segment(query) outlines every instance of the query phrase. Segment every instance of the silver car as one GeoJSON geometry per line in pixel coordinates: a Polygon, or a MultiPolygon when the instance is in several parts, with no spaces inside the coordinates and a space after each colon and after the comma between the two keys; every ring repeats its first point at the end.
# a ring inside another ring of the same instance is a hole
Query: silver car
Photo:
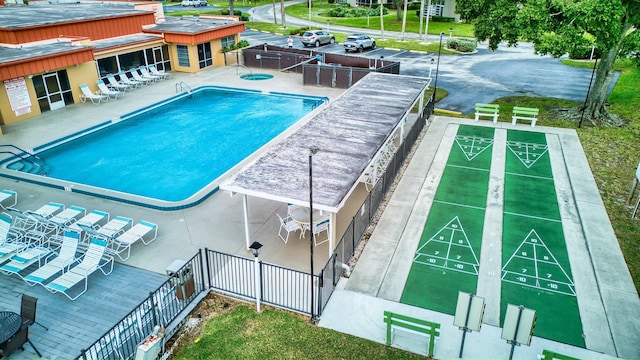
{"type": "Polygon", "coordinates": [[[363,52],[365,48],[369,48],[373,49],[377,46],[375,40],[370,37],[366,35],[360,34],[355,34],[347,37],[343,43],[346,52],[352,51],[356,51],[363,52]]]}
{"type": "Polygon", "coordinates": [[[335,37],[330,33],[326,31],[320,30],[309,30],[303,34],[302,38],[302,42],[305,47],[310,46],[308,45],[313,45],[317,47],[324,44],[331,44],[335,43],[335,37]]]}

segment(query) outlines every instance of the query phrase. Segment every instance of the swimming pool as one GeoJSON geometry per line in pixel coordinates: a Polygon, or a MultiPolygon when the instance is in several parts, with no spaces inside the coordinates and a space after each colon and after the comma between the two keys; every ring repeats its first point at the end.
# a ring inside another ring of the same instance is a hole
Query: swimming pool
{"type": "Polygon", "coordinates": [[[262,93],[258,91],[210,86],[195,88],[193,92],[179,94],[164,101],[106,122],[102,126],[35,148],[35,153],[44,163],[37,175],[22,173],[33,168],[23,161],[4,161],[5,166],[16,178],[23,174],[29,179],[46,184],[54,179],[66,189],[162,209],[182,208],[197,203],[217,189],[216,180],[329,99],[324,97],[277,93],[262,93]]]}

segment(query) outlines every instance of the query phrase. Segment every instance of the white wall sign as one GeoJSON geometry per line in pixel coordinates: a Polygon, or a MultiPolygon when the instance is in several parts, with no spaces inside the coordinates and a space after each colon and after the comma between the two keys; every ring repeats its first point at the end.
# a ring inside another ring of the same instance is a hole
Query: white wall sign
{"type": "Polygon", "coordinates": [[[18,78],[15,78],[4,81],[4,85],[11,105],[12,110],[15,112],[16,116],[24,115],[31,112],[31,108],[32,104],[27,90],[26,82],[23,76],[18,78]]]}

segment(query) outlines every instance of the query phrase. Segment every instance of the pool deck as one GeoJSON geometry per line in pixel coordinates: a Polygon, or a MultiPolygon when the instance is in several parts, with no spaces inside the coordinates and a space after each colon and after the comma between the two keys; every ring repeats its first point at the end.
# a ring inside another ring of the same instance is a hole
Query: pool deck
{"type": "MultiPolygon", "coordinates": [[[[0,275],[0,308],[19,312],[21,294],[26,293],[38,298],[38,320],[51,330],[47,331],[38,326],[32,326],[30,338],[45,358],[71,358],[79,355],[80,349],[89,345],[110,328],[166,279],[165,270],[176,259],[190,259],[199,249],[207,248],[248,258],[253,256],[245,248],[242,196],[230,196],[229,192],[219,191],[198,205],[180,210],[162,211],[52,188],[0,177],[0,189],[9,189],[18,192],[18,202],[15,207],[21,210],[34,210],[50,201],[83,207],[90,211],[96,209],[108,212],[112,217],[120,215],[132,218],[135,222],[145,220],[158,224],[158,239],[147,246],[137,244],[133,246],[131,258],[116,265],[113,274],[105,276],[98,272],[90,277],[88,292],[72,302],[60,294],[51,294],[40,286],[30,287],[16,276],[0,275]]],[[[226,67],[208,70],[195,74],[173,73],[173,78],[127,92],[124,98],[97,105],[89,103],[79,103],[14,124],[1,126],[4,136],[0,137],[0,144],[12,144],[28,149],[57,139],[175,95],[177,83],[182,81],[192,88],[205,85],[211,85],[328,97],[332,100],[345,90],[303,86],[301,75],[267,70],[258,72],[274,74],[274,79],[254,81],[240,79],[238,74],[246,74],[249,70],[226,67]]],[[[264,244],[260,256],[263,261],[309,272],[309,240],[295,237],[286,244],[277,237],[279,224],[275,213],[286,214],[286,204],[255,198],[248,198],[251,238],[264,244]]],[[[328,258],[328,242],[316,247],[314,263],[324,265],[328,258]]],[[[32,348],[27,344],[24,351],[18,351],[10,358],[37,358],[32,348]]]]}
{"type": "MultiPolygon", "coordinates": [[[[49,201],[85,207],[88,211],[97,209],[132,218],[136,221],[145,220],[159,224],[158,240],[147,246],[134,245],[130,259],[116,267],[113,274],[106,277],[99,273],[92,275],[88,292],[73,303],[60,294],[50,294],[40,287],[31,288],[17,278],[0,275],[0,309],[19,310],[20,294],[26,293],[39,298],[38,320],[50,328],[48,332],[35,325],[30,338],[46,358],[67,358],[75,356],[88,340],[75,337],[79,328],[89,332],[88,324],[101,323],[88,337],[95,339],[118,320],[151,289],[165,279],[165,270],[175,259],[188,259],[202,247],[245,257],[252,257],[245,247],[242,197],[220,191],[196,206],[175,211],[161,211],[0,177],[0,188],[18,191],[18,210],[34,210],[49,201]],[[104,304],[90,320],[85,320],[86,314],[95,312],[96,304],[104,304]],[[67,334],[69,341],[62,341],[56,333],[67,334]],[[127,302],[117,299],[127,296],[127,302]]],[[[435,191],[437,171],[444,163],[436,154],[443,141],[446,124],[464,121],[436,116],[390,202],[350,279],[343,279],[330,300],[319,325],[384,343],[381,310],[391,310],[445,323],[446,330],[436,344],[436,358],[457,358],[461,332],[452,326],[450,316],[405,306],[395,300],[392,258],[403,233],[418,229],[422,225],[417,217],[435,191]]],[[[175,78],[128,92],[124,99],[101,104],[76,104],[15,124],[2,127],[4,134],[0,142],[31,148],[175,95],[176,83],[183,81],[191,87],[214,85],[323,96],[334,99],[344,90],[302,86],[301,75],[260,70],[275,75],[274,79],[258,81],[240,80],[237,70],[244,74],[248,70],[226,67],[193,74],[173,74],[175,78]]],[[[579,266],[595,272],[602,286],[601,298],[593,299],[596,307],[607,306],[607,327],[611,326],[612,334],[594,347],[609,354],[614,343],[618,352],[632,358],[640,356],[635,342],[640,331],[638,323],[624,320],[640,317],[635,289],[617,276],[616,269],[627,268],[623,258],[611,255],[590,259],[585,255],[579,266]],[[624,300],[632,298],[633,308],[625,307],[624,300]]],[[[309,241],[295,238],[285,245],[276,235],[279,226],[275,213],[286,213],[286,205],[262,199],[248,198],[251,239],[264,245],[260,257],[262,261],[308,271],[309,241]]],[[[469,334],[464,358],[507,358],[509,347],[500,337],[500,328],[486,324],[480,333],[469,334]]],[[[598,198],[576,204],[584,207],[585,236],[610,237],[608,219],[599,217],[602,206],[597,193],[586,192],[579,194],[598,198]]],[[[547,348],[551,345],[534,337],[535,347],[517,347],[514,358],[533,358],[542,347],[547,348]]],[[[424,353],[424,338],[397,338],[401,347],[419,353],[424,353]]],[[[583,351],[560,346],[553,349],[585,358],[608,358],[596,351],[583,351]]],[[[328,257],[328,243],[316,247],[314,262],[323,265],[328,257]]],[[[37,358],[30,346],[26,344],[24,352],[19,352],[11,358],[37,358]]],[[[578,142],[574,152],[564,155],[585,157],[578,142]]],[[[593,181],[587,165],[582,171],[589,171],[583,180],[578,176],[575,181],[593,181]]],[[[532,128],[518,125],[523,131],[532,128]]]]}

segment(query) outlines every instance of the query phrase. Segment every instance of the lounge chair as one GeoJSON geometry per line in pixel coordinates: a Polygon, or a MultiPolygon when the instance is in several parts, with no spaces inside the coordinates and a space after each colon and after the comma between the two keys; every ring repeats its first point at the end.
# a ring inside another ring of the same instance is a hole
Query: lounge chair
{"type": "Polygon", "coordinates": [[[125,232],[113,239],[109,246],[110,253],[117,255],[122,261],[126,261],[130,257],[132,245],[139,240],[143,242],[144,245],[147,245],[155,240],[157,236],[157,232],[158,228],[157,225],[146,221],[140,221],[140,222],[125,232]],[[121,255],[126,252],[124,257],[121,255]]]}
{"type": "Polygon", "coordinates": [[[61,212],[66,208],[63,204],[53,202],[49,202],[38,209],[33,211],[29,210],[25,211],[24,214],[36,220],[37,221],[37,225],[35,230],[44,234],[49,234],[57,232],[57,225],[48,221],[51,218],[61,212]]]}
{"type": "Polygon", "coordinates": [[[13,191],[2,189],[4,190],[0,190],[0,207],[5,208],[5,209],[11,207],[15,206],[17,203],[17,193],[13,191]]]}
{"type": "Polygon", "coordinates": [[[158,70],[155,65],[149,65],[148,68],[151,74],[154,75],[162,77],[164,79],[169,79],[172,77],[171,73],[165,72],[165,70],[158,70]]]}
{"type": "Polygon", "coordinates": [[[116,216],[107,223],[97,229],[91,227],[81,223],[76,224],[87,234],[93,237],[106,240],[112,242],[114,238],[124,233],[124,232],[132,227],[133,221],[132,219],[120,216],[116,216]]]}
{"type": "Polygon", "coordinates": [[[93,210],[88,214],[78,220],[74,223],[68,226],[69,230],[80,233],[84,230],[78,225],[81,224],[91,228],[96,229],[108,222],[110,218],[110,214],[99,210],[93,210]]]}
{"type": "Polygon", "coordinates": [[[86,212],[86,209],[82,207],[72,205],[65,209],[61,212],[48,219],[50,221],[56,224],[61,228],[66,227],[76,222],[80,218],[85,216],[86,212]]]}
{"type": "Polygon", "coordinates": [[[48,280],[59,273],[64,272],[76,259],[76,253],[79,241],[79,234],[71,231],[65,231],[62,242],[55,257],[51,257],[45,258],[45,263],[37,269],[24,277],[24,281],[31,286],[38,284],[43,285],[48,280]]]}
{"type": "Polygon", "coordinates": [[[130,79],[126,73],[122,71],[118,73],[118,74],[120,78],[120,82],[131,86],[135,88],[137,88],[145,84],[144,82],[135,80],[136,79],[130,79]]]}
{"type": "Polygon", "coordinates": [[[86,292],[88,288],[88,277],[94,272],[99,269],[104,275],[108,275],[112,272],[114,262],[112,257],[105,254],[107,241],[95,238],[91,240],[89,247],[79,263],[72,267],[66,272],[51,281],[45,285],[46,289],[54,293],[60,292],[73,301],[86,292]],[[80,283],[84,283],[84,287],[81,292],[73,295],[69,291],[80,283]],[[110,263],[110,268],[106,272],[104,268],[110,263]]]}
{"type": "Polygon", "coordinates": [[[5,213],[0,213],[0,263],[4,262],[11,258],[16,253],[27,246],[28,244],[24,242],[22,234],[13,232],[11,229],[12,219],[10,215],[5,213]]]}
{"type": "Polygon", "coordinates": [[[36,214],[48,219],[54,216],[64,210],[65,206],[62,204],[53,202],[49,202],[36,210],[30,211],[32,210],[25,211],[25,214],[30,215],[36,214]]]}
{"type": "Polygon", "coordinates": [[[16,274],[22,277],[21,272],[29,267],[36,262],[40,264],[48,255],[52,253],[53,249],[49,246],[49,242],[44,238],[40,238],[21,248],[11,256],[10,261],[0,267],[0,272],[6,275],[16,274]]]}
{"type": "Polygon", "coordinates": [[[101,80],[97,80],[96,82],[98,86],[100,95],[107,95],[110,99],[114,99],[114,100],[120,97],[124,97],[124,92],[119,90],[109,89],[105,83],[101,80]]]}
{"type": "Polygon", "coordinates": [[[154,82],[158,82],[156,81],[161,80],[164,78],[161,76],[155,75],[150,73],[147,69],[146,67],[142,66],[137,69],[140,73],[143,79],[149,79],[153,81],[154,82]]]}
{"type": "Polygon", "coordinates": [[[134,86],[120,82],[118,82],[112,74],[110,74],[106,76],[107,86],[112,89],[122,91],[129,91],[133,90],[134,86]]]}
{"type": "Polygon", "coordinates": [[[144,78],[140,75],[136,69],[131,69],[129,72],[132,76],[134,80],[141,82],[146,85],[150,84],[156,81],[156,79],[144,78]]]}
{"type": "Polygon", "coordinates": [[[99,104],[104,101],[104,102],[108,101],[108,97],[105,95],[94,93],[90,90],[86,83],[83,83],[79,85],[82,92],[81,96],[80,94],[80,99],[82,103],[86,102],[87,98],[88,99],[94,104],[99,104]]]}
{"type": "Polygon", "coordinates": [[[14,208],[6,208],[7,212],[11,214],[13,217],[12,229],[16,232],[23,234],[33,231],[38,227],[39,223],[33,216],[29,216],[25,213],[18,209],[14,208]]]}

